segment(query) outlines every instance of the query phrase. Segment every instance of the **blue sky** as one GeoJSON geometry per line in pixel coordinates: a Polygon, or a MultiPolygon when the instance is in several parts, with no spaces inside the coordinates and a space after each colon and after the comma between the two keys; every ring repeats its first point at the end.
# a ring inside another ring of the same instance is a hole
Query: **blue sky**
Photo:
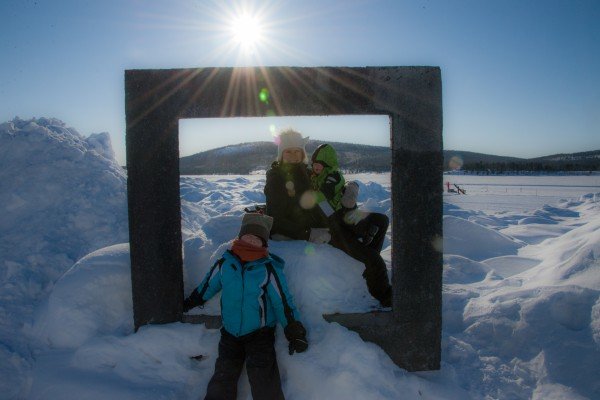
{"type": "MultiPolygon", "coordinates": [[[[110,132],[118,162],[125,163],[124,69],[270,65],[305,66],[392,66],[425,65],[440,66],[443,74],[444,148],[525,157],[600,149],[600,1],[310,1],[244,1],[232,2],[179,0],[169,1],[119,0],[94,1],[4,0],[0,3],[0,15],[4,16],[0,31],[0,123],[16,117],[57,117],[86,136],[95,132],[110,132]],[[262,34],[251,50],[235,41],[234,20],[244,13],[255,17],[262,34]]],[[[384,117],[330,117],[297,119],[184,121],[179,125],[183,155],[228,144],[258,140],[271,140],[271,129],[294,125],[312,138],[382,145],[389,143],[388,123],[384,117]]]]}

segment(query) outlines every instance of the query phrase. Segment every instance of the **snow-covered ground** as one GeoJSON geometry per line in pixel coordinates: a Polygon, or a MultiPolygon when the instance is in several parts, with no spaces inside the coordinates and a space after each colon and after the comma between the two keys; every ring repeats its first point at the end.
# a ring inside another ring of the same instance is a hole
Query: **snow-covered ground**
{"type": "MultiPolygon", "coordinates": [[[[271,243],[271,251],[286,259],[286,275],[309,332],[310,350],[289,357],[281,329],[276,342],[284,393],[290,399],[599,399],[600,391],[600,176],[574,177],[444,177],[467,190],[467,195],[444,195],[444,268],[442,370],[410,374],[394,365],[382,350],[340,326],[323,321],[322,313],[371,310],[376,306],[361,277],[362,265],[329,245],[315,245],[300,241],[271,243]]],[[[118,167],[105,133],[84,138],[58,120],[44,119],[33,121],[16,120],[0,125],[0,384],[0,398],[53,399],[201,399],[214,368],[219,332],[197,325],[179,323],[146,326],[133,334],[127,231],[125,173],[118,167]],[[206,356],[201,362],[189,358],[199,354],[206,356]]],[[[263,202],[264,174],[241,176],[181,177],[185,291],[189,293],[236,234],[244,206],[263,202]]],[[[364,207],[391,215],[389,174],[361,174],[347,177],[362,181],[360,199],[364,207]]],[[[251,399],[247,378],[244,373],[239,385],[239,399],[251,399]]],[[[212,300],[204,309],[193,312],[218,313],[218,299],[212,300]]],[[[390,262],[389,235],[383,255],[390,262]]]]}

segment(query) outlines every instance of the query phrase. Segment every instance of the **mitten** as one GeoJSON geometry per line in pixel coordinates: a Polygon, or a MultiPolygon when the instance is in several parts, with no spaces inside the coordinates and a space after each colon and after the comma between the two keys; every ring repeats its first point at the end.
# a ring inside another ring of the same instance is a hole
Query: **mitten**
{"type": "Polygon", "coordinates": [[[328,243],[331,239],[331,235],[328,228],[311,228],[310,231],[309,241],[313,243],[321,244],[324,243],[328,243]]]}
{"type": "Polygon", "coordinates": [[[190,296],[185,299],[183,305],[183,312],[187,312],[197,306],[202,306],[205,302],[202,298],[199,292],[195,289],[194,289],[190,296]]]}
{"type": "Polygon", "coordinates": [[[298,321],[292,321],[284,328],[284,332],[286,337],[289,342],[289,353],[291,356],[295,352],[299,353],[304,352],[308,348],[308,344],[306,336],[306,331],[303,325],[298,321]]]}
{"type": "Polygon", "coordinates": [[[356,206],[359,190],[359,186],[357,182],[353,181],[348,181],[344,187],[343,196],[342,194],[341,203],[343,207],[350,209],[354,208],[356,206]]]}
{"type": "Polygon", "coordinates": [[[344,222],[349,225],[355,225],[357,224],[369,215],[369,213],[365,211],[361,210],[357,208],[358,209],[351,210],[344,214],[343,219],[344,222]]]}

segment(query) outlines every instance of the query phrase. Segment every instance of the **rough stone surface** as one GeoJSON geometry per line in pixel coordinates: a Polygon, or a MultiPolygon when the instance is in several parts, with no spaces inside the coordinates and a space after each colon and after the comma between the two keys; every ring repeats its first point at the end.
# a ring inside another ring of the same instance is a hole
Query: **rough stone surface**
{"type": "Polygon", "coordinates": [[[434,67],[369,67],[357,68],[335,67],[304,68],[298,67],[249,67],[158,70],[129,70],[125,72],[129,217],[135,328],[148,323],[163,323],[181,320],[183,294],[179,187],[178,120],[184,118],[282,116],[304,115],[381,114],[391,117],[393,232],[392,266],[393,311],[386,313],[351,314],[328,317],[358,332],[365,339],[379,344],[398,365],[409,370],[439,369],[441,346],[442,213],[442,100],[440,68],[434,67]]]}

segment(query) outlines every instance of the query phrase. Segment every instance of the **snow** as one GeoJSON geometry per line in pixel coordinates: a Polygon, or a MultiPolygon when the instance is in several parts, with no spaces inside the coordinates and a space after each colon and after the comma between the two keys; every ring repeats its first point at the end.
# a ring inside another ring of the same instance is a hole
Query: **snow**
{"type": "MultiPolygon", "coordinates": [[[[284,393],[288,399],[600,399],[600,225],[600,176],[482,177],[451,175],[443,177],[467,190],[467,195],[444,194],[444,262],[442,368],[438,371],[410,373],[397,367],[377,345],[363,342],[356,333],[323,320],[322,313],[368,311],[377,308],[361,276],[363,265],[328,245],[315,245],[302,241],[272,242],[270,250],[286,260],[285,272],[308,332],[309,351],[289,357],[283,332],[278,328],[276,346],[284,393]]],[[[145,326],[133,333],[125,174],[116,162],[106,133],[85,138],[59,120],[43,118],[26,121],[16,119],[0,126],[0,268],[0,398],[51,399],[193,399],[203,397],[216,360],[219,331],[196,325],[178,323],[145,326]],[[201,354],[206,358],[199,361],[189,357],[201,354]]],[[[244,207],[263,202],[264,173],[244,176],[181,177],[184,290],[188,294],[237,233],[244,207]]],[[[346,178],[360,181],[362,207],[390,215],[390,174],[356,174],[346,178]]],[[[239,399],[251,399],[249,382],[244,372],[239,384],[239,399]]],[[[217,298],[192,313],[219,314],[217,298]]],[[[382,255],[390,264],[390,232],[382,255]]]]}

